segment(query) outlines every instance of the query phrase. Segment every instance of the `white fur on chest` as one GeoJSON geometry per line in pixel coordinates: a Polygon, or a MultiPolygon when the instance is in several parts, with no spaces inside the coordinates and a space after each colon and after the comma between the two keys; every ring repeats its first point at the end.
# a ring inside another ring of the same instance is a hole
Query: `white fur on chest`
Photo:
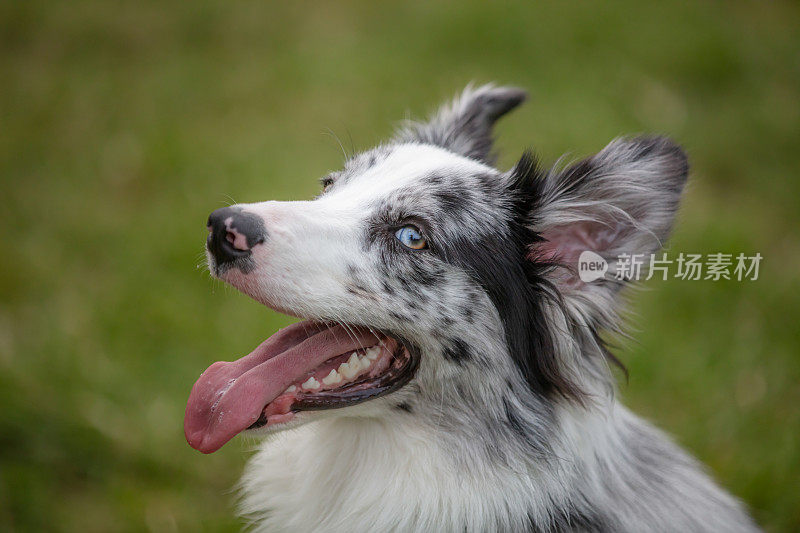
{"type": "Polygon", "coordinates": [[[401,426],[355,418],[340,418],[317,422],[277,436],[264,444],[248,465],[243,481],[242,513],[254,519],[256,531],[283,531],[296,530],[336,532],[369,531],[446,531],[482,530],[486,523],[496,524],[503,530],[518,530],[526,514],[525,504],[521,501],[516,509],[508,494],[531,494],[535,492],[522,475],[488,469],[477,463],[473,469],[457,465],[453,454],[428,434],[407,424],[401,426]]]}
{"type": "MultiPolygon", "coordinates": [[[[250,460],[242,480],[241,513],[254,521],[254,531],[275,532],[295,530],[335,532],[370,531],[404,532],[527,531],[532,520],[542,528],[564,529],[554,524],[554,509],[565,509],[580,502],[603,522],[601,528],[617,531],[752,531],[756,529],[736,501],[715,485],[689,456],[673,445],[665,436],[618,405],[609,405],[604,414],[571,409],[559,410],[552,440],[556,460],[543,463],[519,457],[513,468],[479,454],[473,442],[448,440],[447,435],[402,416],[385,420],[349,417],[325,419],[276,435],[250,460]],[[640,447],[659,450],[656,462],[632,468],[632,459],[640,447]],[[657,477],[645,472],[650,467],[657,477]]],[[[495,441],[498,451],[504,445],[495,441]]]]}

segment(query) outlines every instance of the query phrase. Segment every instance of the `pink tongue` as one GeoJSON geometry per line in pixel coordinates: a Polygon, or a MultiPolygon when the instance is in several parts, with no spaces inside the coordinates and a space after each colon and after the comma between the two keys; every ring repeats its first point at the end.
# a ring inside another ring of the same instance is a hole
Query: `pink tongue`
{"type": "Polygon", "coordinates": [[[204,453],[214,452],[237,434],[252,425],[260,416],[265,406],[277,397],[290,385],[327,360],[352,350],[375,345],[379,339],[369,331],[354,327],[330,326],[305,320],[280,330],[260,345],[250,354],[236,361],[214,363],[203,373],[192,388],[185,412],[184,429],[187,441],[194,448],[204,453]]]}

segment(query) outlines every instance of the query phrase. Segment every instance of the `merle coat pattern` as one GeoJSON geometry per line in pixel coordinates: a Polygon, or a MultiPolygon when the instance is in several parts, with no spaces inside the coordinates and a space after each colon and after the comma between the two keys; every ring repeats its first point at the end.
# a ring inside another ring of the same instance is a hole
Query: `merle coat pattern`
{"type": "Polygon", "coordinates": [[[601,331],[619,331],[619,293],[626,283],[608,278],[584,284],[574,272],[579,252],[588,248],[604,256],[613,270],[619,253],[653,253],[668,237],[688,172],[687,158],[679,146],[664,137],[617,139],[591,158],[546,170],[527,152],[509,172],[493,167],[492,128],[496,120],[526,99],[523,90],[490,86],[468,89],[424,123],[407,123],[391,142],[348,159],[343,169],[324,177],[320,197],[308,202],[266,202],[233,206],[265,225],[267,238],[251,255],[223,268],[210,257],[211,272],[268,306],[297,316],[369,326],[388,331],[412,348],[419,360],[415,377],[399,391],[344,409],[302,413],[279,430],[258,430],[269,434],[247,467],[241,485],[241,510],[259,531],[756,531],[739,502],[717,486],[693,458],[617,401],[611,367],[618,364],[600,339],[601,331]],[[412,222],[427,237],[427,250],[405,250],[394,235],[397,228],[412,222]]]}

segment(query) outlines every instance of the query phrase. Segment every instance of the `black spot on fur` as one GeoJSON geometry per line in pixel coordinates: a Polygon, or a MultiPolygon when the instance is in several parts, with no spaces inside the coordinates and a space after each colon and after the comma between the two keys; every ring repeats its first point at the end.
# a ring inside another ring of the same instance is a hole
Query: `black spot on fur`
{"type": "Polygon", "coordinates": [[[398,403],[395,407],[400,410],[404,411],[408,413],[413,413],[413,409],[407,402],[398,403]]]}
{"type": "Polygon", "coordinates": [[[387,282],[389,281],[384,280],[382,284],[383,292],[384,292],[389,295],[394,295],[395,291],[393,287],[387,282]]]}
{"type": "Polygon", "coordinates": [[[439,207],[443,214],[451,216],[464,208],[464,204],[469,203],[469,199],[465,197],[465,191],[457,188],[444,188],[436,190],[433,194],[434,198],[437,200],[439,207]]]}
{"type": "Polygon", "coordinates": [[[346,290],[349,294],[374,301],[377,301],[377,296],[367,289],[367,288],[357,284],[350,284],[346,286],[346,290]]]}
{"type": "Polygon", "coordinates": [[[435,285],[443,281],[444,277],[444,271],[438,269],[436,270],[429,270],[417,264],[413,264],[412,266],[414,277],[414,281],[425,286],[430,286],[435,285]]]}
{"type": "Polygon", "coordinates": [[[396,311],[389,311],[390,316],[392,316],[395,320],[402,321],[407,321],[409,317],[396,311]]]}
{"type": "Polygon", "coordinates": [[[445,347],[443,353],[444,357],[450,361],[460,365],[470,360],[472,356],[468,345],[459,339],[451,339],[449,343],[445,347]]]}
{"type": "Polygon", "coordinates": [[[563,533],[570,532],[593,533],[606,533],[617,529],[608,521],[602,520],[601,517],[592,512],[587,509],[580,509],[573,507],[559,509],[552,515],[547,518],[547,522],[543,524],[536,523],[531,515],[528,516],[530,533],[563,533]]]}
{"type": "Polygon", "coordinates": [[[370,292],[369,289],[362,284],[358,282],[354,283],[353,282],[353,286],[357,291],[364,292],[370,292]]]}

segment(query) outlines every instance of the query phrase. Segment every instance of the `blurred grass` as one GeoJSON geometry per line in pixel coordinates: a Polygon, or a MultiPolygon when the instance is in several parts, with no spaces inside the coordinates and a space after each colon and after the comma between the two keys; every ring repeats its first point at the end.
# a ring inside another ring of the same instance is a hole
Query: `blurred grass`
{"type": "Polygon", "coordinates": [[[586,155],[620,133],[667,132],[688,147],[693,165],[692,183],[671,249],[677,252],[761,252],[765,258],[758,282],[653,282],[632,298],[638,340],[620,352],[632,375],[621,393],[634,409],[657,422],[708,464],[717,478],[749,504],[758,520],[771,531],[800,530],[800,280],[800,180],[800,9],[796,3],[532,3],[490,6],[481,2],[323,3],[77,2],[3,2],[0,7],[0,174],[2,181],[0,284],[0,529],[22,531],[235,531],[231,492],[251,443],[237,441],[208,458],[191,450],[182,439],[182,413],[190,386],[209,362],[243,355],[287,319],[210,280],[201,267],[206,213],[231,201],[306,198],[317,190],[316,178],[341,163],[338,143],[325,133],[328,127],[349,145],[364,149],[389,135],[393,121],[426,112],[471,80],[511,83],[530,89],[531,102],[499,127],[506,166],[530,144],[550,161],[567,150],[586,155]]]}

